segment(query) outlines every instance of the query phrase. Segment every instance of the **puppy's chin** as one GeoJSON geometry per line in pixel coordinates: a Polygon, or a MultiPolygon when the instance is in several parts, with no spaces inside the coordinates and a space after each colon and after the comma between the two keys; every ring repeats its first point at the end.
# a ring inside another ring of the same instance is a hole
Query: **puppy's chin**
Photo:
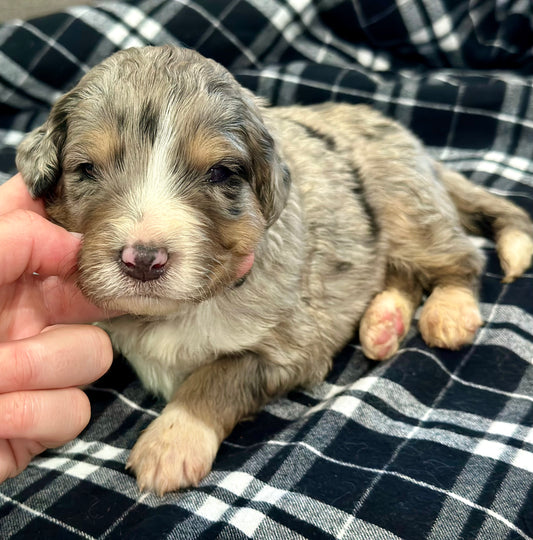
{"type": "Polygon", "coordinates": [[[148,296],[122,296],[97,302],[107,311],[114,312],[121,312],[132,315],[152,317],[162,317],[171,315],[179,311],[180,307],[184,302],[166,298],[160,298],[148,296]]]}
{"type": "Polygon", "coordinates": [[[232,283],[219,282],[217,283],[211,283],[207,286],[185,292],[182,291],[180,295],[176,297],[161,296],[156,293],[147,292],[146,294],[135,292],[119,294],[113,294],[113,296],[103,296],[101,291],[95,294],[93,294],[85,288],[84,293],[92,302],[108,312],[119,312],[132,315],[144,317],[168,317],[179,313],[185,306],[193,304],[198,304],[207,300],[227,289],[232,283]]]}

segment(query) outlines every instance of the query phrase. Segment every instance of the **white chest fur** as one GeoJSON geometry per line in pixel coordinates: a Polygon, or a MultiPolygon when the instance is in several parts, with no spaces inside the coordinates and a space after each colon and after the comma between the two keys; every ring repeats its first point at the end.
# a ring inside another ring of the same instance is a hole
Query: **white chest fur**
{"type": "Polygon", "coordinates": [[[150,321],[128,316],[113,320],[102,325],[110,334],[114,345],[131,363],[145,387],[168,400],[179,384],[195,369],[214,360],[221,355],[239,352],[251,348],[258,343],[271,327],[272,317],[264,318],[264,307],[260,317],[254,308],[246,302],[247,295],[229,292],[227,295],[189,306],[178,315],[164,320],[150,321]]]}

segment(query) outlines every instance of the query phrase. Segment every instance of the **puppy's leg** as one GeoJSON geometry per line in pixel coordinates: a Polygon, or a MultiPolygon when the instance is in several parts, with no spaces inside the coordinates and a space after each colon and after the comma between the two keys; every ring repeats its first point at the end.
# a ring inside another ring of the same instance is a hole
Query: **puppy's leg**
{"type": "Polygon", "coordinates": [[[462,225],[471,233],[492,238],[496,244],[497,251],[504,274],[503,282],[511,282],[522,275],[525,270],[530,266],[533,253],[533,228],[530,218],[526,212],[509,201],[494,195],[484,189],[469,182],[464,176],[441,165],[437,164],[439,174],[451,197],[459,213],[462,225]]]}
{"type": "Polygon", "coordinates": [[[367,358],[378,360],[384,360],[389,358],[397,352],[399,345],[409,330],[414,312],[420,303],[422,295],[422,289],[417,280],[402,273],[390,267],[387,272],[385,290],[375,297],[366,310],[360,323],[359,336],[363,352],[367,358]]]}
{"type": "Polygon", "coordinates": [[[482,322],[477,299],[478,284],[484,262],[482,254],[460,228],[451,226],[445,231],[446,241],[442,242],[437,230],[423,239],[419,238],[416,245],[411,244],[409,251],[409,259],[402,262],[410,264],[415,276],[420,280],[424,289],[430,293],[422,309],[419,326],[423,338],[428,345],[452,349],[457,349],[464,345],[471,343],[482,322]]]}
{"type": "MultiPolygon", "coordinates": [[[[389,266],[400,269],[407,275],[412,275],[422,289],[430,293],[422,311],[419,325],[423,338],[429,345],[455,349],[472,342],[474,335],[482,323],[477,302],[478,281],[484,264],[483,256],[460,226],[459,218],[446,194],[435,189],[434,193],[424,192],[425,200],[417,200],[414,193],[409,202],[400,196],[381,213],[384,234],[387,238],[389,250],[389,266]]],[[[412,315],[419,299],[419,289],[409,287],[404,285],[403,290],[407,298],[405,312],[412,315]]],[[[400,340],[404,333],[398,332],[400,340]]]]}
{"type": "MultiPolygon", "coordinates": [[[[464,231],[457,203],[451,196],[451,182],[443,181],[441,167],[433,161],[419,142],[407,131],[400,126],[372,112],[360,110],[354,112],[364,129],[365,139],[353,147],[354,179],[362,184],[360,191],[373,211],[388,258],[388,266],[415,278],[423,290],[431,293],[421,315],[420,327],[424,338],[429,344],[455,348],[471,341],[476,330],[481,323],[476,301],[478,282],[484,263],[483,257],[464,231]]],[[[405,313],[412,314],[419,296],[419,290],[412,292],[404,285],[402,294],[388,290],[375,300],[365,318],[362,330],[371,337],[372,314],[377,313],[378,323],[380,319],[380,308],[390,311],[387,305],[403,305],[405,313]]],[[[368,354],[375,357],[388,357],[389,350],[379,350],[380,337],[371,339],[368,354]]],[[[394,351],[394,341],[402,338],[401,324],[406,316],[396,319],[397,336],[391,335],[393,345],[386,344],[394,351]]],[[[379,323],[376,330],[378,335],[384,325],[379,323]]]]}
{"type": "MultiPolygon", "coordinates": [[[[397,140],[391,139],[393,144],[392,158],[387,159],[387,150],[372,144],[367,147],[367,153],[359,168],[370,205],[376,212],[382,235],[386,242],[389,266],[403,270],[408,275],[413,275],[421,285],[430,295],[421,313],[420,328],[424,340],[430,345],[454,349],[471,342],[482,321],[477,303],[478,282],[484,263],[484,258],[463,229],[462,215],[448,190],[450,186],[442,181],[442,170],[427,155],[423,149],[405,133],[396,132],[397,140]],[[379,163],[387,163],[387,167],[379,167],[379,163]]],[[[393,134],[395,128],[390,127],[393,134]]]]}
{"type": "Polygon", "coordinates": [[[251,353],[246,353],[241,356],[221,358],[213,363],[200,368],[189,376],[179,388],[160,416],[144,431],[132,450],[126,467],[135,472],[140,490],[153,491],[161,495],[170,491],[197,485],[209,472],[221,442],[240,420],[256,412],[271,398],[295,387],[300,382],[296,373],[291,367],[269,363],[260,357],[251,353]]]}
{"type": "MultiPolygon", "coordinates": [[[[504,274],[503,282],[511,282],[522,274],[530,265],[533,252],[533,227],[530,219],[525,211],[508,201],[496,196],[473,184],[460,174],[447,169],[440,164],[436,164],[436,170],[457,210],[461,225],[470,233],[487,236],[494,239],[504,274]]],[[[430,345],[455,349],[472,342],[476,332],[482,323],[476,298],[477,264],[466,256],[454,266],[444,266],[440,269],[433,269],[433,290],[422,311],[420,321],[420,330],[426,342],[430,345]]],[[[452,243],[449,249],[457,253],[452,243]]]]}

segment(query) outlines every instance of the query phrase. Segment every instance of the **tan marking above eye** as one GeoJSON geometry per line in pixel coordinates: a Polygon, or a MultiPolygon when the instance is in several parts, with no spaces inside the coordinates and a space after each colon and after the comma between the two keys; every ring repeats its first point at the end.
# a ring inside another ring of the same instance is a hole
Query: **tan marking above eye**
{"type": "Polygon", "coordinates": [[[122,144],[117,128],[103,125],[97,129],[90,129],[78,128],[73,130],[65,146],[65,167],[73,169],[84,163],[101,164],[109,163],[116,159],[120,152],[122,144]]]}
{"type": "Polygon", "coordinates": [[[193,137],[181,140],[180,150],[184,153],[190,166],[201,174],[205,174],[212,168],[219,165],[232,168],[230,164],[242,162],[247,157],[240,154],[233,144],[226,138],[209,130],[199,128],[195,133],[193,137]]]}

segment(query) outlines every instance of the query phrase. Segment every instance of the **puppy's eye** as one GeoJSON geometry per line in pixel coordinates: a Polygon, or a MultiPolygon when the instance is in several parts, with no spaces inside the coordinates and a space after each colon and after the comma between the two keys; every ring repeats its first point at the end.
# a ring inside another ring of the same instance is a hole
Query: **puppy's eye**
{"type": "Polygon", "coordinates": [[[221,165],[217,165],[209,169],[208,176],[208,181],[211,183],[219,183],[223,182],[227,180],[231,177],[233,173],[228,167],[221,165]]]}
{"type": "Polygon", "coordinates": [[[83,176],[84,176],[89,179],[95,179],[96,173],[95,167],[93,163],[87,162],[87,163],[80,164],[79,169],[83,176]]]}

